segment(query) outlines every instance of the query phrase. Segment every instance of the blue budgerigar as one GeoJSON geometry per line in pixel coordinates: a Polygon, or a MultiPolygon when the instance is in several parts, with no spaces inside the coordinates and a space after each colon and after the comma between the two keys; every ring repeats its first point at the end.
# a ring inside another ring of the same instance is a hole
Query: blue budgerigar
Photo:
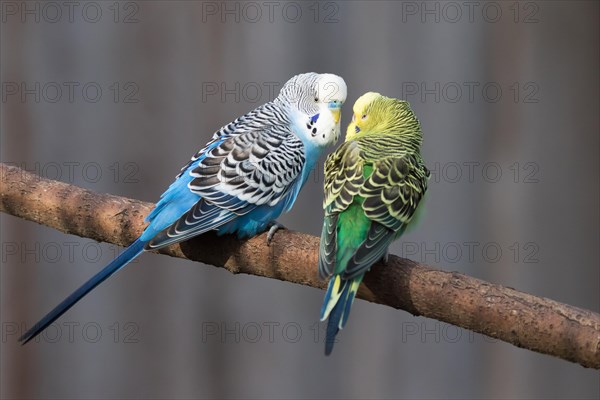
{"type": "Polygon", "coordinates": [[[154,250],[182,241],[215,229],[218,234],[235,234],[241,238],[250,237],[269,229],[269,242],[278,225],[275,221],[282,213],[290,210],[316,162],[326,147],[335,143],[340,135],[340,113],[347,94],[346,84],[341,77],[331,74],[306,73],[295,76],[285,83],[276,99],[261,106],[219,129],[208,144],[195,154],[168,189],[164,192],[156,206],[146,219],[149,224],[141,236],[113,261],[58,305],[20,338],[24,344],[34,338],[94,288],[146,250],[154,250]]]}

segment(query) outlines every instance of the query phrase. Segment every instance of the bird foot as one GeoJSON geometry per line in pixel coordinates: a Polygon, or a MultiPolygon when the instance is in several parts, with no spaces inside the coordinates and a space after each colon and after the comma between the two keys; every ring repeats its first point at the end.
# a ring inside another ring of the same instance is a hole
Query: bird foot
{"type": "Polygon", "coordinates": [[[390,252],[386,251],[381,260],[383,264],[387,266],[388,265],[389,257],[389,253],[390,252]]]}
{"type": "Polygon", "coordinates": [[[276,221],[272,221],[269,225],[269,228],[267,236],[267,244],[269,247],[275,234],[277,230],[282,229],[286,229],[285,226],[276,221]]]}

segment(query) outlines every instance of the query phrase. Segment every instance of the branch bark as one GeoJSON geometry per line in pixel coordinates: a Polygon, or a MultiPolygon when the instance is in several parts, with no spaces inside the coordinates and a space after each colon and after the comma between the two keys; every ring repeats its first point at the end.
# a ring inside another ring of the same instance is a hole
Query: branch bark
{"type": "MultiPolygon", "coordinates": [[[[558,357],[588,367],[600,369],[600,314],[487,282],[455,272],[445,272],[400,257],[390,256],[387,266],[376,264],[367,275],[357,297],[373,302],[456,325],[534,351],[558,357]]],[[[128,245],[139,236],[145,227],[144,218],[152,209],[153,204],[106,194],[100,194],[65,183],[44,179],[15,167],[0,163],[0,211],[71,234],[124,246],[128,245]]],[[[286,230],[280,230],[275,236],[271,246],[267,246],[264,234],[248,240],[238,240],[232,236],[217,237],[210,233],[183,243],[162,249],[160,253],[222,267],[235,274],[246,273],[321,288],[326,285],[317,278],[318,237],[286,230]]]]}

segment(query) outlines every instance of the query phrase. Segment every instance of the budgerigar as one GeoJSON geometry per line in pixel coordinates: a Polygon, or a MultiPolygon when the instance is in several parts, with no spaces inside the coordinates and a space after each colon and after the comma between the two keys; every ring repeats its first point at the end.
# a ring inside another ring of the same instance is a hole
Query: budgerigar
{"type": "Polygon", "coordinates": [[[156,206],[146,219],[149,224],[140,237],[107,266],[52,310],[19,339],[25,344],[35,337],[89,292],[144,251],[157,249],[182,241],[215,229],[218,234],[236,234],[239,238],[251,237],[269,228],[269,242],[278,225],[274,219],[291,209],[312,168],[325,148],[338,140],[340,133],[339,123],[342,104],[346,100],[347,86],[342,78],[332,74],[305,73],[295,76],[285,83],[276,99],[254,110],[219,129],[206,146],[197,152],[165,192],[156,206]]]}
{"type": "Polygon", "coordinates": [[[328,319],[325,352],[328,356],[333,348],[335,337],[347,322],[352,303],[365,273],[379,260],[387,260],[388,246],[402,234],[409,224],[426,190],[429,173],[420,155],[422,136],[419,122],[407,102],[382,96],[378,93],[369,92],[363,95],[354,104],[352,121],[348,127],[345,142],[327,158],[325,165],[325,195],[324,202],[325,216],[320,245],[319,274],[322,279],[331,277],[321,312],[321,321],[328,319]]]}

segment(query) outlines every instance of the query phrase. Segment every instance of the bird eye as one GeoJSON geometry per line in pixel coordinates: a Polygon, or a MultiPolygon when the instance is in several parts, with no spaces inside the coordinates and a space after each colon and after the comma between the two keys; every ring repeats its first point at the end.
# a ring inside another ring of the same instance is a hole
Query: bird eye
{"type": "Polygon", "coordinates": [[[316,96],[314,99],[315,102],[318,102],[319,100],[318,96],[317,98],[316,96]]]}
{"type": "Polygon", "coordinates": [[[365,120],[367,117],[366,113],[365,115],[364,113],[361,118],[363,120],[365,120]]]}

